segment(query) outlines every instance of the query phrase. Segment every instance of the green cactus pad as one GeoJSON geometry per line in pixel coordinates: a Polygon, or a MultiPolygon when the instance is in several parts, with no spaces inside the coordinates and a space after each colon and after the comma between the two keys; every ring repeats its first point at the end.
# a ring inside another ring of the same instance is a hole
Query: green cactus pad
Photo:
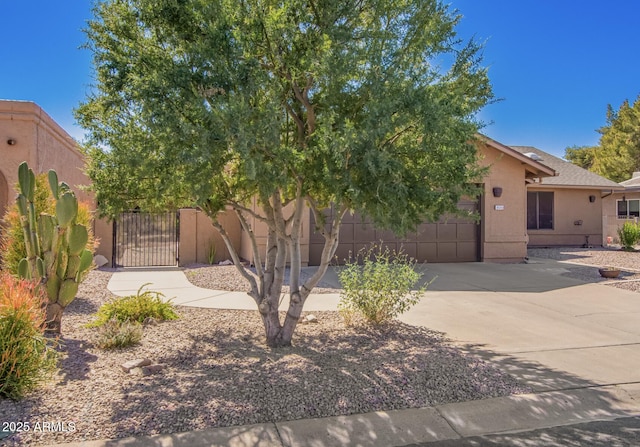
{"type": "Polygon", "coordinates": [[[36,257],[36,270],[39,277],[40,278],[42,278],[46,276],[45,266],[44,262],[42,258],[38,257],[37,259],[36,257]]]}
{"type": "Polygon", "coordinates": [[[79,270],[78,274],[81,275],[90,268],[93,262],[93,256],[92,252],[86,249],[84,249],[80,257],[80,263],[79,270]]]}
{"type": "Polygon", "coordinates": [[[55,170],[49,170],[48,175],[48,180],[50,188],[52,192],[53,196],[56,200],[59,198],[59,189],[58,178],[57,174],[55,170]]]}
{"type": "Polygon", "coordinates": [[[59,226],[64,227],[68,227],[74,220],[77,216],[78,210],[78,205],[77,200],[72,192],[68,192],[61,195],[56,205],[56,217],[57,217],[59,226]]]}
{"type": "Polygon", "coordinates": [[[52,248],[56,223],[54,217],[50,215],[42,213],[38,222],[38,227],[40,239],[40,244],[42,252],[50,251],[52,248]]]}
{"type": "Polygon", "coordinates": [[[55,275],[50,275],[47,280],[45,287],[47,294],[49,303],[54,303],[58,301],[58,296],[61,280],[55,275]]]}
{"type": "Polygon", "coordinates": [[[30,196],[29,192],[32,190],[31,186],[31,182],[32,176],[31,178],[32,171],[28,166],[27,162],[22,162],[19,166],[18,170],[18,174],[19,184],[21,194],[28,198],[30,196]]]}
{"type": "Polygon", "coordinates": [[[18,274],[20,278],[30,280],[31,278],[31,274],[28,261],[25,257],[19,262],[18,267],[18,274]]]}
{"type": "Polygon", "coordinates": [[[82,251],[85,247],[88,241],[88,232],[85,226],[80,224],[75,224],[70,228],[68,241],[69,251],[69,255],[80,255],[82,251]]]}
{"type": "Polygon", "coordinates": [[[72,302],[75,297],[77,293],[79,284],[73,279],[65,279],[61,284],[59,293],[58,298],[58,302],[63,308],[72,302]]]}
{"type": "Polygon", "coordinates": [[[56,275],[61,278],[64,278],[66,275],[67,268],[69,257],[65,249],[59,249],[57,256],[57,260],[58,264],[56,270],[56,275]]]}
{"type": "Polygon", "coordinates": [[[65,279],[75,279],[78,273],[80,265],[80,257],[77,255],[70,255],[69,258],[65,275],[65,279]]]}

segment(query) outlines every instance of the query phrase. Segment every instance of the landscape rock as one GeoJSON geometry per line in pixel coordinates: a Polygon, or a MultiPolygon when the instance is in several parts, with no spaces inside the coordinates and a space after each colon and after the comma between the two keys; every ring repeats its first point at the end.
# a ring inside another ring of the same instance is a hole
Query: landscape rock
{"type": "Polygon", "coordinates": [[[304,323],[318,323],[318,321],[317,317],[313,314],[308,314],[303,320],[304,323]]]}
{"type": "Polygon", "coordinates": [[[164,366],[160,364],[151,364],[132,368],[129,373],[132,375],[141,376],[147,376],[151,375],[156,374],[163,370],[164,366]]]}
{"type": "Polygon", "coordinates": [[[224,261],[220,261],[218,265],[223,266],[228,266],[233,265],[233,262],[230,260],[222,260],[224,261]]]}
{"type": "Polygon", "coordinates": [[[144,326],[150,325],[154,326],[158,324],[158,320],[152,317],[148,317],[144,319],[143,324],[144,326]]]}
{"type": "Polygon", "coordinates": [[[99,254],[94,256],[94,261],[95,265],[99,268],[104,266],[108,264],[109,262],[105,256],[99,254]]]}
{"type": "Polygon", "coordinates": [[[146,358],[141,358],[143,359],[137,359],[128,361],[121,365],[123,371],[127,373],[131,373],[133,369],[139,368],[153,364],[151,360],[146,358]]]}

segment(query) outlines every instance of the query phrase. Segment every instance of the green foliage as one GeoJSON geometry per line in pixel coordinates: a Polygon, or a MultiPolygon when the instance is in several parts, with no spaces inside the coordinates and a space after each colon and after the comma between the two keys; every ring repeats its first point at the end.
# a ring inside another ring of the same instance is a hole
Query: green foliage
{"type": "MultiPolygon", "coordinates": [[[[18,263],[18,275],[22,278],[35,281],[40,284],[46,292],[48,306],[56,305],[63,309],[75,299],[79,285],[93,265],[92,250],[85,248],[89,242],[89,232],[85,226],[77,222],[79,205],[75,195],[66,183],[58,183],[57,173],[51,169],[48,174],[48,182],[55,205],[53,214],[38,213],[36,207],[36,191],[38,187],[34,173],[24,161],[18,168],[19,192],[16,201],[24,238],[26,256],[18,263]]],[[[61,322],[61,313],[47,321],[47,330],[60,334],[61,322]]]]}
{"type": "Polygon", "coordinates": [[[148,291],[141,290],[149,284],[143,284],[135,295],[131,295],[117,298],[106,303],[101,306],[96,314],[96,319],[88,325],[91,327],[98,327],[107,324],[110,320],[114,319],[121,322],[133,322],[142,323],[148,318],[153,318],[159,321],[168,320],[174,320],[179,318],[170,302],[162,299],[164,295],[158,292],[148,291]]]}
{"type": "Polygon", "coordinates": [[[207,258],[208,264],[213,265],[215,261],[216,251],[216,247],[215,240],[213,239],[209,241],[209,246],[207,254],[207,258]]]}
{"type": "Polygon", "coordinates": [[[338,308],[348,325],[356,318],[361,317],[368,323],[377,325],[387,322],[405,312],[419,301],[421,295],[426,290],[427,284],[416,290],[412,290],[423,275],[415,271],[416,262],[403,253],[396,253],[373,245],[369,248],[361,251],[355,259],[350,259],[339,273],[339,278],[343,289],[338,308]]]}
{"type": "Polygon", "coordinates": [[[112,349],[128,347],[139,343],[142,338],[143,332],[141,323],[126,321],[121,321],[116,318],[112,318],[99,327],[95,340],[96,345],[102,349],[112,349]]]}
{"type": "Polygon", "coordinates": [[[622,227],[618,228],[618,236],[623,249],[623,250],[628,251],[634,251],[634,247],[640,240],[640,226],[637,222],[626,221],[622,227]]]}
{"type": "Polygon", "coordinates": [[[619,110],[615,111],[609,104],[607,112],[607,125],[598,131],[602,134],[600,140],[599,149],[592,169],[597,173],[617,182],[625,181],[631,178],[634,171],[640,170],[640,97],[638,97],[633,105],[630,105],[628,99],[624,101],[619,110]]]}
{"type": "Polygon", "coordinates": [[[565,153],[564,158],[574,164],[588,170],[592,168],[598,148],[585,146],[583,147],[573,146],[565,149],[565,153]]]}
{"type": "MultiPolygon", "coordinates": [[[[439,0],[340,0],[304,1],[105,0],[97,3],[87,31],[97,81],[90,95],[76,111],[76,119],[87,132],[88,174],[92,181],[100,213],[112,217],[137,205],[146,211],[194,205],[206,213],[230,247],[219,213],[227,209],[235,211],[251,241],[258,279],[247,273],[251,294],[265,316],[263,322],[280,320],[277,311],[287,256],[292,267],[293,296],[285,323],[266,325],[269,346],[288,345],[308,292],[316,285],[335,253],[340,220],[349,209],[369,217],[377,225],[403,235],[424,221],[455,211],[462,196],[474,196],[485,170],[479,166],[475,140],[482,123],[477,113],[494,98],[486,70],[481,64],[481,46],[474,41],[462,42],[454,31],[462,16],[439,0]],[[320,228],[333,228],[327,233],[319,273],[303,285],[300,279],[302,222],[309,205],[320,228]],[[269,249],[261,252],[246,217],[265,224],[269,249]],[[323,221],[322,210],[334,206],[333,224],[323,221]]],[[[230,253],[240,269],[238,253],[230,253]]]]}
{"type": "Polygon", "coordinates": [[[42,308],[43,297],[39,295],[31,283],[16,279],[7,273],[3,273],[0,277],[0,395],[14,399],[19,399],[48,379],[51,374],[55,369],[57,357],[50,340],[43,335],[45,315],[42,308]]]}
{"type": "Polygon", "coordinates": [[[469,193],[481,174],[472,140],[481,125],[475,114],[493,98],[486,69],[480,66],[480,48],[475,42],[459,43],[454,30],[460,17],[436,0],[418,0],[397,2],[326,0],[320,7],[298,0],[264,4],[260,1],[228,2],[134,0],[99,2],[87,31],[97,76],[94,94],[75,111],[80,124],[89,131],[89,174],[94,184],[101,213],[113,216],[137,203],[143,209],[196,204],[213,216],[226,205],[245,202],[255,194],[262,202],[278,190],[284,203],[298,193],[311,196],[319,205],[345,204],[402,233],[423,220],[454,210],[461,196],[469,193]]]}
{"type": "Polygon", "coordinates": [[[599,130],[601,136],[598,147],[573,148],[566,149],[565,158],[574,163],[616,182],[620,182],[631,179],[634,171],[640,171],[640,95],[632,105],[626,99],[617,111],[609,104],[606,117],[607,124],[599,130]]]}

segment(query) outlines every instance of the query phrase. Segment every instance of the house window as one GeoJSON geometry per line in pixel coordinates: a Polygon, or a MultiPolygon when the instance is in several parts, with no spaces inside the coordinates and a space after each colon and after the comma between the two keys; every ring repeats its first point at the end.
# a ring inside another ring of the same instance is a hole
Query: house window
{"type": "Polygon", "coordinates": [[[640,199],[634,199],[630,200],[617,200],[617,214],[619,219],[631,219],[640,217],[640,199]]]}
{"type": "Polygon", "coordinates": [[[553,229],[553,212],[554,192],[527,192],[527,229],[553,229]]]}

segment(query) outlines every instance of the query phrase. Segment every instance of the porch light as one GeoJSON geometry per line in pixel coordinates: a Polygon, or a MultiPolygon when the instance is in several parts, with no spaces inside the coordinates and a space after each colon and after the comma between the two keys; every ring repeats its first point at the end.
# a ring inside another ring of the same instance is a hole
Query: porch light
{"type": "Polygon", "coordinates": [[[501,188],[503,187],[494,187],[492,191],[493,191],[493,196],[496,197],[501,197],[503,189],[501,188]]]}
{"type": "Polygon", "coordinates": [[[7,144],[11,146],[16,144],[16,140],[12,138],[10,138],[7,140],[7,144]]]}
{"type": "Polygon", "coordinates": [[[590,203],[594,203],[596,198],[595,195],[590,195],[589,197],[589,201],[590,203]]]}

